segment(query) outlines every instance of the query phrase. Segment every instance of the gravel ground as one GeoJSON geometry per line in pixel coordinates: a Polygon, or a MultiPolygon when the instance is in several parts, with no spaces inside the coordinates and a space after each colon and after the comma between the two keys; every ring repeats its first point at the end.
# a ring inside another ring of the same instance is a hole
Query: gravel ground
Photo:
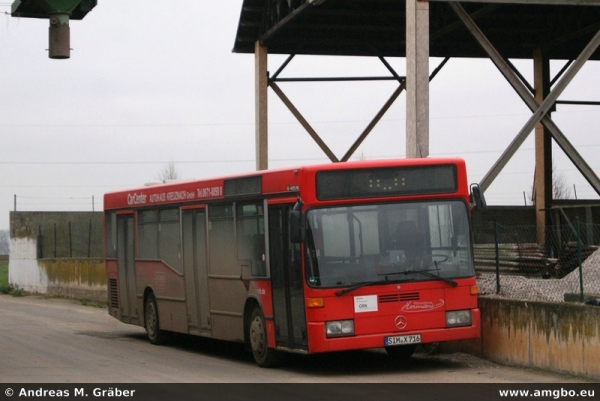
{"type": "MultiPolygon", "coordinates": [[[[565,294],[580,294],[580,278],[579,269],[573,270],[573,272],[561,279],[551,279],[527,278],[522,276],[500,275],[500,293],[496,295],[496,278],[495,274],[483,273],[478,276],[478,284],[481,295],[492,295],[504,298],[539,301],[562,302],[565,294]]],[[[600,297],[600,249],[587,258],[582,267],[584,294],[593,294],[595,299],[600,297]]]]}

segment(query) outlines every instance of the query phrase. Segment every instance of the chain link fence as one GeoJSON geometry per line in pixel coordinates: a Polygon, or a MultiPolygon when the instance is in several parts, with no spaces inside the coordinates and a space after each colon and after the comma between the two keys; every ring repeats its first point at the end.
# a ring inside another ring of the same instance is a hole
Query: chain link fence
{"type": "Polygon", "coordinates": [[[521,226],[503,226],[495,223],[473,227],[474,241],[474,255],[480,293],[515,299],[559,302],[566,301],[586,301],[600,297],[600,251],[598,251],[600,242],[600,225],[581,224],[577,218],[574,222],[561,226],[551,226],[540,232],[535,225],[521,226]]]}
{"type": "Polygon", "coordinates": [[[103,254],[103,237],[102,232],[103,212],[10,212],[10,235],[11,241],[16,241],[15,244],[24,244],[28,246],[30,240],[35,242],[37,248],[36,253],[37,259],[90,258],[101,258],[103,254]]]}
{"type": "Polygon", "coordinates": [[[91,220],[85,221],[61,221],[56,223],[41,225],[38,226],[37,244],[37,259],[54,258],[79,258],[102,257],[102,247],[101,226],[91,220]]]}

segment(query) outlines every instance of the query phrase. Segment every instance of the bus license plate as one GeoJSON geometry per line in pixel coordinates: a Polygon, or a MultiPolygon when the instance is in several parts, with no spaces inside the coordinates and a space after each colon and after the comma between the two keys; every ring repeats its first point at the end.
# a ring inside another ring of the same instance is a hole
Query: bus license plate
{"type": "Polygon", "coordinates": [[[385,346],[392,346],[397,345],[412,344],[421,343],[421,337],[420,333],[415,335],[396,336],[392,337],[385,337],[385,346]]]}

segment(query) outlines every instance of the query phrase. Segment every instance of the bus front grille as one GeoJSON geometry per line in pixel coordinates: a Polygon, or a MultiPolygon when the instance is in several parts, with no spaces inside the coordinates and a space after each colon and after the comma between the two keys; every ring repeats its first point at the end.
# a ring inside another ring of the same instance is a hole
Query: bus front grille
{"type": "Polygon", "coordinates": [[[420,296],[419,292],[413,292],[409,293],[403,293],[391,294],[379,295],[379,303],[391,303],[395,302],[414,301],[419,300],[420,296]]]}

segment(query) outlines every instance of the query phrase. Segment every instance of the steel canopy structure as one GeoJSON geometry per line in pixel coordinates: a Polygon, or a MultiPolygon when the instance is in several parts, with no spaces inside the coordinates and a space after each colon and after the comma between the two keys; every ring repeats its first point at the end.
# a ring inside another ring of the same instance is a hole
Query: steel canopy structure
{"type": "MultiPolygon", "coordinates": [[[[233,51],[240,53],[254,53],[254,46],[257,39],[272,54],[344,55],[365,56],[406,57],[406,0],[325,0],[316,6],[317,1],[299,0],[244,0],[233,51]]],[[[600,28],[600,1],[594,0],[582,1],[573,0],[487,1],[461,1],[461,5],[504,57],[531,59],[533,50],[542,49],[550,59],[574,59],[600,28]]],[[[429,24],[430,30],[429,53],[431,57],[449,57],[488,58],[487,54],[474,39],[446,0],[429,1],[429,24]]],[[[600,60],[600,51],[596,51],[591,59],[600,60]]]]}
{"type": "MultiPolygon", "coordinates": [[[[600,179],[549,117],[560,95],[588,60],[600,60],[600,0],[467,0],[459,2],[444,0],[243,0],[233,52],[255,54],[256,149],[257,170],[268,167],[268,134],[267,94],[269,86],[290,110],[332,162],[347,161],[400,94],[406,90],[406,157],[427,157],[429,153],[429,82],[450,57],[489,58],[532,112],[532,116],[480,183],[485,191],[531,132],[535,130],[536,162],[534,192],[538,226],[538,242],[545,243],[545,226],[551,223],[552,191],[552,139],[556,142],[599,195],[600,179]],[[279,75],[295,55],[377,56],[391,73],[388,77],[300,78],[286,80],[397,80],[400,85],[342,158],[335,155],[277,85],[279,75]],[[530,84],[508,59],[532,59],[534,66],[534,82],[530,84]],[[271,77],[267,69],[268,53],[289,55],[287,60],[271,77]],[[386,61],[386,57],[406,57],[406,77],[399,76],[386,61]],[[554,76],[550,76],[550,60],[566,60],[565,66],[554,76]],[[429,77],[429,57],[445,58],[429,77]]],[[[595,105],[600,102],[581,102],[595,105]]]]}

